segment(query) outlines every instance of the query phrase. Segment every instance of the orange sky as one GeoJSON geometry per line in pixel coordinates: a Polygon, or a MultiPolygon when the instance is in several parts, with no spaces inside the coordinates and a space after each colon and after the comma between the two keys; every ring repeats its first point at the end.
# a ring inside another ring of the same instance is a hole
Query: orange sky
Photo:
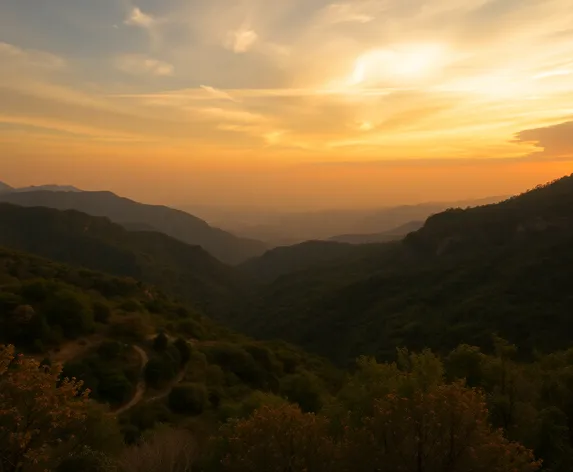
{"type": "Polygon", "coordinates": [[[71,0],[55,0],[40,6],[25,2],[2,2],[0,15],[0,180],[15,186],[49,183],[72,184],[85,189],[104,189],[149,202],[313,208],[387,205],[434,200],[452,200],[515,193],[573,171],[573,12],[569,0],[411,0],[355,0],[343,3],[320,0],[211,0],[103,0],[90,6],[71,0]]]}

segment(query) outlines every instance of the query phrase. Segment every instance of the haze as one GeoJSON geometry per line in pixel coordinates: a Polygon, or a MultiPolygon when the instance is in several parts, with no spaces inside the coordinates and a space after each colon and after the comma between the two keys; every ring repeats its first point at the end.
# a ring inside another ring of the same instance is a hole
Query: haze
{"type": "Polygon", "coordinates": [[[573,14],[570,0],[393,0],[334,2],[322,0],[97,0],[3,0],[0,5],[0,178],[13,186],[51,183],[72,184],[87,190],[106,189],[143,201],[184,205],[240,205],[298,209],[371,207],[427,201],[447,201],[511,194],[570,172],[573,149],[573,14]]]}

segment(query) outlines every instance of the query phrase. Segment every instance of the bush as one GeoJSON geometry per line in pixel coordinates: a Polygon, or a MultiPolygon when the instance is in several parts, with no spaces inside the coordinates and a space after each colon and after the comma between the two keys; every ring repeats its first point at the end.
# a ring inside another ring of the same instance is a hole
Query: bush
{"type": "Polygon", "coordinates": [[[123,351],[123,347],[122,344],[116,341],[105,341],[98,347],[97,351],[98,355],[107,360],[114,360],[118,358],[123,351]]]}
{"type": "Polygon", "coordinates": [[[168,337],[162,332],[160,332],[155,338],[153,342],[153,349],[156,351],[161,352],[165,351],[168,345],[169,341],[168,337]]]}
{"type": "Polygon", "coordinates": [[[146,381],[151,388],[159,388],[174,377],[176,374],[176,368],[173,363],[172,359],[165,355],[160,357],[155,357],[149,360],[145,368],[145,373],[144,373],[146,381]]]}
{"type": "Polygon", "coordinates": [[[193,466],[197,454],[197,450],[194,438],[189,432],[180,430],[165,429],[161,429],[145,441],[137,446],[133,446],[125,450],[120,461],[122,472],[189,472],[196,469],[193,466]]]}
{"type": "Polygon", "coordinates": [[[169,406],[174,412],[186,414],[197,415],[201,414],[205,410],[208,400],[207,388],[203,384],[191,383],[175,386],[169,396],[169,406]]]}
{"type": "Polygon", "coordinates": [[[70,454],[62,460],[54,472],[115,472],[118,470],[117,465],[112,459],[102,452],[95,451],[85,445],[81,450],[70,454]]]}
{"type": "Polygon", "coordinates": [[[188,342],[182,338],[176,338],[178,339],[174,342],[174,346],[178,351],[180,355],[181,365],[186,365],[191,358],[191,350],[190,346],[188,342]]]}
{"type": "Polygon", "coordinates": [[[71,290],[61,290],[52,295],[46,304],[44,312],[48,322],[51,326],[56,325],[61,327],[65,337],[72,339],[81,335],[86,334],[92,331],[94,327],[93,313],[83,297],[71,290]]]}
{"type": "Polygon", "coordinates": [[[99,323],[106,324],[109,320],[111,316],[112,311],[109,305],[103,302],[97,301],[94,302],[92,307],[94,316],[94,320],[99,323]]]}
{"type": "Polygon", "coordinates": [[[322,398],[323,388],[318,378],[312,374],[304,371],[303,373],[291,375],[285,378],[281,383],[280,391],[282,395],[290,401],[299,405],[303,412],[318,412],[322,406],[322,398]]]}
{"type": "Polygon", "coordinates": [[[209,363],[219,365],[224,371],[233,373],[242,381],[256,388],[264,386],[267,375],[257,364],[251,355],[240,347],[232,344],[220,344],[206,347],[204,351],[209,363]]]}
{"type": "Polygon", "coordinates": [[[139,431],[143,431],[154,428],[158,423],[168,423],[172,421],[173,415],[166,405],[162,403],[149,403],[145,404],[141,404],[129,411],[129,420],[130,424],[138,428],[139,431]]]}
{"type": "Polygon", "coordinates": [[[122,310],[129,313],[138,313],[144,311],[143,307],[141,305],[138,301],[132,299],[128,299],[121,303],[122,304],[118,307],[122,310]]]}
{"type": "Polygon", "coordinates": [[[113,325],[111,331],[113,335],[120,338],[138,342],[144,342],[150,332],[150,329],[141,316],[131,316],[113,325]]]}

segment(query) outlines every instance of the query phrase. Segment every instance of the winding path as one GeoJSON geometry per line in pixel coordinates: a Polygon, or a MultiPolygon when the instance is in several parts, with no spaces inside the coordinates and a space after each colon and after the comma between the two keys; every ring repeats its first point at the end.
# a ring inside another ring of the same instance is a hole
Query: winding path
{"type": "Polygon", "coordinates": [[[143,349],[136,345],[132,345],[133,349],[137,352],[141,360],[140,379],[136,387],[136,390],[132,398],[128,403],[116,410],[112,412],[115,415],[119,415],[132,408],[141,402],[146,391],[146,383],[144,377],[144,373],[145,367],[149,361],[149,358],[147,354],[143,349]]]}

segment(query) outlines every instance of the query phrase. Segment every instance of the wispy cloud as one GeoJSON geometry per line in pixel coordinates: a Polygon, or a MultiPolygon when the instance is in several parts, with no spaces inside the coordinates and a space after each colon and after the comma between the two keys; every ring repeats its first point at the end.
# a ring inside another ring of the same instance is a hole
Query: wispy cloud
{"type": "Polygon", "coordinates": [[[126,55],[116,58],[115,62],[117,68],[126,73],[138,75],[147,75],[147,74],[161,77],[172,76],[174,75],[175,70],[173,65],[153,58],[145,55],[126,55]]]}
{"type": "Polygon", "coordinates": [[[2,62],[3,63],[7,64],[9,60],[11,66],[37,67],[52,70],[57,70],[62,69],[66,66],[66,62],[62,57],[48,52],[30,49],[24,49],[8,43],[0,42],[0,58],[4,58],[0,62],[0,67],[2,62]]]}

